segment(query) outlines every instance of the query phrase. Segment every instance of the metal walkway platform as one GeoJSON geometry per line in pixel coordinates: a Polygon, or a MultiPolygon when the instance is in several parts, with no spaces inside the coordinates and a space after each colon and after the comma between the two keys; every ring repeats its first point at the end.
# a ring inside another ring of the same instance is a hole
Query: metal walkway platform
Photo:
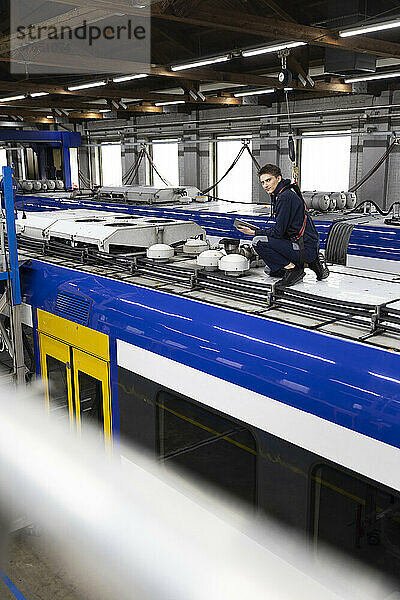
{"type": "Polygon", "coordinates": [[[19,241],[21,257],[49,262],[60,266],[159,290],[190,299],[222,306],[232,309],[322,332],[400,351],[400,276],[335,265],[330,265],[331,273],[325,281],[317,281],[314,273],[308,270],[303,282],[286,289],[275,289],[276,279],[265,274],[262,267],[253,268],[241,277],[235,277],[218,272],[207,272],[197,266],[195,259],[178,250],[174,258],[167,264],[156,263],[139,252],[135,255],[114,255],[87,248],[72,248],[56,242],[31,240],[21,237],[19,241]]]}

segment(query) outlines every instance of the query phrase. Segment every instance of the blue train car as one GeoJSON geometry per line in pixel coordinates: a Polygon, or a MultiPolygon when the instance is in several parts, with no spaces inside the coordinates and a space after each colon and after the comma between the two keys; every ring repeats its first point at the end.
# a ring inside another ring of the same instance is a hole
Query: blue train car
{"type": "MultiPolygon", "coordinates": [[[[261,228],[274,222],[267,215],[254,212],[254,205],[244,209],[244,204],[239,211],[235,205],[222,206],[217,209],[214,202],[210,207],[201,205],[195,209],[190,206],[139,206],[99,201],[95,199],[73,198],[55,198],[47,196],[31,196],[17,196],[16,204],[19,209],[24,207],[26,211],[32,211],[76,209],[88,209],[96,211],[110,211],[122,214],[136,214],[146,216],[156,216],[194,221],[206,229],[208,235],[217,238],[225,237],[240,238],[241,234],[233,226],[234,220],[239,217],[261,228]]],[[[400,249],[400,227],[386,224],[385,219],[377,215],[348,214],[343,216],[332,214],[313,217],[320,236],[321,248],[325,248],[329,231],[335,222],[338,236],[331,238],[330,251],[336,260],[338,252],[342,264],[369,269],[374,259],[385,262],[393,273],[399,273],[400,249]]],[[[373,268],[379,271],[382,267],[383,262],[374,262],[373,268]]]]}
{"type": "MultiPolygon", "coordinates": [[[[390,284],[392,309],[369,335],[376,308],[353,299],[340,307],[332,296],[321,304],[327,282],[317,282],[318,290],[310,295],[307,281],[299,291],[290,290],[268,302],[252,279],[256,293],[248,297],[228,291],[228,278],[223,279],[224,292],[213,295],[212,288],[188,289],[179,281],[138,272],[122,272],[117,265],[100,266],[78,263],[67,256],[43,257],[26,253],[21,273],[26,314],[25,329],[34,341],[35,373],[46,380],[46,403],[83,433],[87,422],[96,422],[107,445],[118,449],[119,437],[143,447],[156,458],[228,493],[257,510],[266,513],[303,533],[317,553],[321,543],[326,542],[379,569],[383,576],[398,577],[400,558],[400,484],[398,467],[400,454],[400,361],[397,325],[399,320],[396,299],[400,285],[383,277],[361,282],[359,291],[374,282],[380,290],[390,284]],[[306,309],[296,316],[293,302],[306,309]],[[342,313],[328,316],[328,309],[342,313]]],[[[341,274],[330,286],[338,287],[341,274]]],[[[236,280],[237,291],[245,286],[236,280]]]]}

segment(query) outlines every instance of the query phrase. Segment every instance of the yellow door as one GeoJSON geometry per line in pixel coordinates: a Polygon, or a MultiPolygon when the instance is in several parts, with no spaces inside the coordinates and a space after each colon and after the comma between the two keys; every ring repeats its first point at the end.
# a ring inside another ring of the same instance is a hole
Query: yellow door
{"type": "Polygon", "coordinates": [[[106,445],[111,445],[111,411],[110,394],[109,363],[75,348],[72,348],[75,397],[75,408],[76,420],[78,431],[84,431],[86,426],[90,424],[94,426],[101,424],[106,445]]]}
{"type": "Polygon", "coordinates": [[[39,340],[42,375],[45,384],[45,397],[48,410],[62,418],[68,417],[71,424],[73,423],[73,398],[72,381],[70,357],[70,347],[66,344],[59,341],[49,336],[39,333],[39,340]]]}
{"type": "Polygon", "coordinates": [[[37,310],[42,376],[46,383],[46,401],[50,410],[60,410],[67,407],[71,425],[75,423],[78,431],[83,431],[90,421],[99,428],[107,446],[111,447],[112,437],[112,426],[109,363],[109,339],[107,335],[45,311],[37,310]]]}

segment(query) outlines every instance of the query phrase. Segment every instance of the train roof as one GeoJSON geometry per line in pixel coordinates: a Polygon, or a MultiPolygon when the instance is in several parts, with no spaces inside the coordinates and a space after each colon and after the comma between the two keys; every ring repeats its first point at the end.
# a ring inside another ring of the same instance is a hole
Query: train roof
{"type": "Polygon", "coordinates": [[[254,267],[238,277],[218,271],[208,272],[197,264],[196,257],[185,254],[181,245],[175,249],[175,256],[167,263],[159,263],[146,257],[145,252],[114,255],[96,250],[68,247],[56,241],[30,240],[22,237],[19,242],[19,257],[24,260],[34,259],[60,266],[157,290],[203,303],[207,303],[320,332],[400,352],[400,275],[339,265],[331,265],[329,279],[316,281],[315,274],[307,269],[304,281],[286,289],[275,289],[276,279],[265,274],[263,267],[254,267]]]}

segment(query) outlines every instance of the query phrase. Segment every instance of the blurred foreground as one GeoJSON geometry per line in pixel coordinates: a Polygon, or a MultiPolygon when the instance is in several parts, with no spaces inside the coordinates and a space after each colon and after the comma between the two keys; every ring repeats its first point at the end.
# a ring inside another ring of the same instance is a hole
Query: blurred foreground
{"type": "Polygon", "coordinates": [[[299,599],[318,600],[338,599],[365,600],[388,597],[394,586],[383,587],[372,574],[345,558],[332,553],[319,554],[318,563],[302,541],[275,524],[245,512],[243,507],[224,502],[158,465],[152,460],[124,446],[114,448],[114,456],[106,452],[96,430],[86,432],[84,439],[71,432],[67,422],[47,415],[39,399],[15,394],[11,389],[1,388],[0,393],[0,480],[2,520],[1,535],[4,568],[8,532],[15,517],[24,515],[38,527],[48,555],[57,556],[84,597],[125,600],[200,599],[258,600],[267,596],[279,600],[299,599]]]}

